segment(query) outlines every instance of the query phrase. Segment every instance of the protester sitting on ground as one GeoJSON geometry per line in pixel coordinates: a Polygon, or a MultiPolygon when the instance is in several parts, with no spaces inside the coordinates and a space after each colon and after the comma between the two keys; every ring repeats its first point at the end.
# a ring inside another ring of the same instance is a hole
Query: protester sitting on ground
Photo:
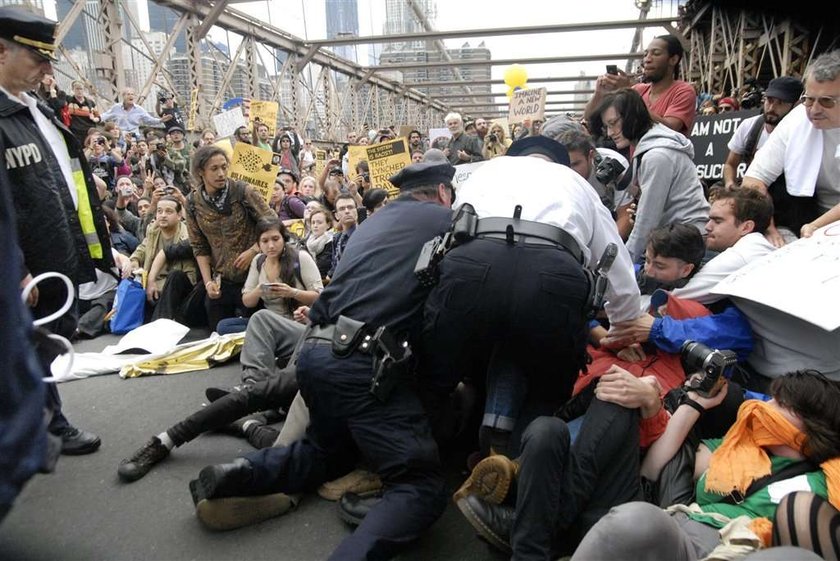
{"type": "Polygon", "coordinates": [[[102,134],[98,134],[92,142],[92,152],[88,158],[88,163],[93,174],[103,180],[107,185],[109,192],[113,191],[115,183],[116,167],[124,161],[119,152],[112,147],[109,141],[102,134]]]}
{"type": "Polygon", "coordinates": [[[632,90],[626,89],[605,95],[592,119],[592,129],[595,136],[601,136],[603,130],[614,140],[618,151],[632,146],[636,186],[630,185],[631,195],[640,197],[633,224],[626,245],[635,263],[641,259],[648,236],[652,229],[675,222],[693,225],[701,231],[708,218],[709,207],[693,161],[694,154],[693,145],[686,137],[660,124],[655,124],[639,94],[632,90]]]}
{"type": "Polygon", "coordinates": [[[78,286],[78,310],[79,316],[78,325],[74,334],[76,339],[91,339],[103,334],[106,330],[105,318],[112,309],[118,286],[116,277],[118,271],[128,263],[128,258],[111,247],[112,254],[116,267],[111,273],[105,273],[100,270],[96,270],[96,281],[82,284],[78,286]]]}
{"type": "Polygon", "coordinates": [[[331,266],[327,276],[332,278],[351,235],[355,232],[358,221],[358,215],[354,196],[342,193],[335,199],[335,211],[336,227],[340,227],[341,231],[336,232],[333,237],[332,244],[332,249],[331,266]]]}
{"type": "MultiPolygon", "coordinates": [[[[737,550],[742,554],[774,544],[772,521],[784,496],[795,490],[810,491],[838,508],[840,500],[840,387],[817,371],[807,370],[790,373],[772,382],[770,401],[748,400],[740,408],[737,421],[723,439],[703,441],[696,454],[694,476],[697,481],[695,503],[663,510],[649,503],[635,502],[615,507],[587,533],[571,560],[627,558],[666,559],[695,559],[737,550]],[[748,521],[729,528],[736,533],[718,531],[739,517],[746,517],[748,521]]],[[[708,398],[689,390],[688,400],[675,411],[664,434],[648,451],[641,466],[641,475],[652,481],[657,481],[663,467],[678,451],[703,411],[717,406],[725,392],[708,398]]]]}
{"type": "Polygon", "coordinates": [[[109,231],[112,247],[125,256],[130,256],[137,246],[139,242],[135,236],[123,228],[113,207],[108,205],[113,204],[111,200],[102,205],[103,213],[105,217],[105,221],[109,231]]]}
{"type": "Polygon", "coordinates": [[[284,193],[277,212],[279,218],[287,224],[291,221],[303,219],[306,202],[302,199],[298,190],[298,185],[299,179],[297,175],[293,170],[282,167],[278,173],[278,178],[284,189],[284,193]]]}
{"type": "Polygon", "coordinates": [[[149,228],[145,237],[132,254],[129,262],[122,270],[122,278],[129,278],[136,270],[141,269],[146,272],[147,317],[151,321],[163,318],[170,319],[192,326],[201,314],[184,306],[192,299],[186,298],[195,288],[197,277],[197,265],[191,251],[181,259],[169,259],[165,251],[180,243],[189,241],[188,227],[180,218],[182,207],[180,202],[176,197],[168,195],[160,199],[157,204],[155,221],[149,228]]]}
{"type": "MultiPolygon", "coordinates": [[[[799,205],[798,216],[801,223],[808,224],[840,203],[840,177],[837,154],[840,143],[840,48],[818,56],[807,68],[805,74],[805,92],[801,99],[802,103],[791,111],[776,128],[744,174],[741,186],[758,189],[764,193],[768,192],[770,186],[784,173],[787,194],[791,196],[790,204],[799,205]]],[[[785,242],[774,227],[769,229],[767,236],[778,248],[785,242]]]]}
{"type": "Polygon", "coordinates": [[[213,330],[221,319],[245,314],[242,304],[241,292],[252,260],[260,251],[257,243],[256,224],[260,218],[277,215],[267,205],[262,195],[246,183],[229,179],[228,172],[230,162],[224,150],[216,146],[206,146],[197,150],[193,157],[192,172],[195,188],[188,197],[187,210],[187,221],[192,246],[201,275],[201,282],[206,291],[205,303],[208,323],[213,330]]]}
{"type": "MultiPolygon", "coordinates": [[[[323,288],[323,284],[315,261],[307,252],[299,251],[289,244],[290,234],[281,221],[273,216],[260,218],[256,225],[260,253],[252,259],[248,275],[242,290],[242,303],[249,308],[255,308],[261,303],[269,310],[291,320],[294,310],[302,306],[309,306],[315,301],[323,288]]],[[[225,334],[244,331],[248,322],[248,318],[229,318],[221,321],[215,330],[220,334],[225,334]]]]}
{"type": "Polygon", "coordinates": [[[306,252],[315,259],[322,281],[326,280],[332,265],[332,246],[333,242],[332,221],[331,213],[319,205],[319,207],[311,211],[309,218],[310,226],[310,233],[303,241],[303,246],[306,252]]]}

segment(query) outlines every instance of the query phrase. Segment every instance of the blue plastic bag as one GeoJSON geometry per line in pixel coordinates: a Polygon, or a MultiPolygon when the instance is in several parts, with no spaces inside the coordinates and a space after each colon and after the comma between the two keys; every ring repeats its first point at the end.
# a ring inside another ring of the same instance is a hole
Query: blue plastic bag
{"type": "Polygon", "coordinates": [[[124,334],[138,327],[143,324],[146,298],[145,291],[140,283],[131,279],[124,279],[119,282],[113,306],[114,313],[110,321],[110,331],[115,334],[124,334]]]}

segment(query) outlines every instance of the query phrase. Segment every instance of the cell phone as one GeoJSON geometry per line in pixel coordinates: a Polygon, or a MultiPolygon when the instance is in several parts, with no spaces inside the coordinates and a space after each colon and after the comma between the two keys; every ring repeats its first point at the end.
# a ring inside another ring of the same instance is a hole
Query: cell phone
{"type": "Polygon", "coordinates": [[[613,75],[617,75],[618,73],[618,69],[617,65],[607,65],[606,68],[606,72],[609,74],[613,75]]]}
{"type": "Polygon", "coordinates": [[[164,190],[165,194],[167,194],[168,195],[173,193],[174,192],[174,188],[172,187],[166,187],[164,190]]]}

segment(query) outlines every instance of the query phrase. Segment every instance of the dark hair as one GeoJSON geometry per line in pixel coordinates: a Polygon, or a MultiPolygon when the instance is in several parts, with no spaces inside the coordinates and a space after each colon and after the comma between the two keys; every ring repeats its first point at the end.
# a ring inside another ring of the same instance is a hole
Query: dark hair
{"type": "Polygon", "coordinates": [[[685,224],[675,223],[655,229],[649,235],[647,245],[655,256],[680,259],[693,265],[691,276],[699,269],[706,250],[702,235],[696,227],[685,224]]]}
{"type": "Polygon", "coordinates": [[[193,178],[197,185],[202,184],[201,172],[203,171],[210,159],[218,155],[223,155],[228,163],[230,161],[226,152],[220,147],[213,145],[207,145],[197,149],[192,156],[191,171],[193,178]]]}
{"type": "Polygon", "coordinates": [[[809,369],[788,373],[774,380],[769,391],[778,404],[794,412],[803,421],[805,438],[801,444],[801,451],[813,463],[820,464],[828,459],[840,456],[840,385],[824,376],[820,371],[809,369]]]}
{"type": "Polygon", "coordinates": [[[353,201],[353,202],[355,206],[355,199],[352,194],[351,194],[347,192],[339,192],[338,196],[335,198],[334,202],[334,206],[337,207],[339,199],[340,200],[345,199],[353,201]]]}
{"type": "Polygon", "coordinates": [[[182,209],[182,205],[178,199],[170,195],[165,195],[159,199],[159,202],[166,201],[170,201],[175,203],[176,205],[176,211],[180,213],[182,209]]]}
{"type": "Polygon", "coordinates": [[[755,225],[753,231],[759,233],[764,234],[769,226],[774,212],[773,202],[769,195],[764,194],[755,189],[739,188],[735,189],[715,188],[710,191],[709,199],[713,202],[730,199],[735,220],[737,225],[747,220],[753,221],[755,225]]]}
{"type": "MultiPolygon", "coordinates": [[[[291,245],[291,235],[286,227],[280,219],[275,216],[266,216],[261,218],[257,221],[256,228],[258,239],[263,234],[270,231],[277,230],[280,234],[284,242],[284,247],[283,251],[279,257],[280,276],[279,281],[290,286],[294,286],[295,280],[295,272],[296,264],[299,259],[299,251],[291,245]]],[[[283,299],[289,311],[294,309],[294,299],[290,298],[283,299]]]]}
{"type": "Polygon", "coordinates": [[[370,213],[383,202],[387,197],[387,191],[380,188],[374,188],[365,192],[362,202],[363,205],[370,213]]]}
{"type": "Polygon", "coordinates": [[[679,57],[674,70],[674,79],[678,78],[679,74],[680,63],[684,56],[684,49],[682,44],[676,36],[668,34],[655,37],[655,39],[661,40],[666,43],[668,53],[670,57],[675,55],[679,57]]]}
{"type": "Polygon", "coordinates": [[[632,89],[627,88],[606,94],[590,120],[590,129],[596,137],[600,137],[605,135],[602,115],[609,107],[613,107],[622,119],[622,135],[633,144],[637,143],[642,137],[654,124],[648,109],[639,93],[632,89]]]}
{"type": "Polygon", "coordinates": [[[416,130],[411,130],[408,134],[407,136],[410,137],[411,135],[416,133],[417,135],[421,137],[421,141],[422,139],[422,134],[420,131],[416,130]]]}
{"type": "Polygon", "coordinates": [[[256,233],[258,237],[267,231],[278,230],[281,234],[285,242],[289,242],[289,234],[287,228],[278,217],[269,215],[270,216],[265,216],[258,219],[256,225],[256,233]]]}
{"type": "Polygon", "coordinates": [[[369,165],[368,161],[363,159],[364,160],[359,160],[356,165],[356,170],[355,170],[357,174],[365,173],[369,173],[369,165]]]}

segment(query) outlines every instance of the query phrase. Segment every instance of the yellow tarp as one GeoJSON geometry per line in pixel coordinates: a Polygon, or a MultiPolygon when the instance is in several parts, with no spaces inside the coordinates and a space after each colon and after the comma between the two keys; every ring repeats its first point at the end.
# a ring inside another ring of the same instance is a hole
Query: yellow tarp
{"type": "Polygon", "coordinates": [[[123,367],[118,374],[123,378],[130,378],[148,375],[177,374],[208,369],[215,365],[228,361],[239,354],[244,343],[245,332],[241,332],[195,342],[196,343],[182,346],[166,356],[130,364],[123,367]]]}

